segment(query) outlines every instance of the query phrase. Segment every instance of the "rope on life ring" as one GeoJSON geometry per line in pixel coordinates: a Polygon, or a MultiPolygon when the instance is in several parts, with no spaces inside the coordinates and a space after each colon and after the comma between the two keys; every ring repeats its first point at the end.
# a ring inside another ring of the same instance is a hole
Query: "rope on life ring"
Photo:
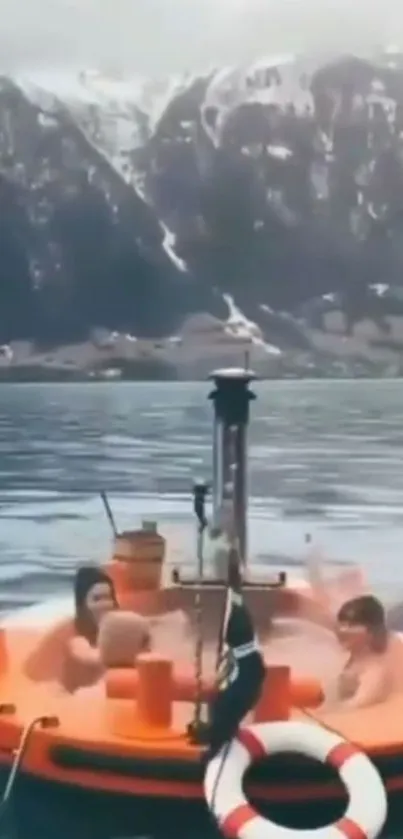
{"type": "Polygon", "coordinates": [[[204,781],[204,790],[206,802],[222,833],[228,839],[298,839],[299,831],[279,826],[263,818],[248,802],[243,793],[243,779],[246,771],[252,763],[272,754],[288,752],[299,753],[330,765],[337,770],[349,796],[349,802],[344,816],[335,824],[308,831],[310,839],[376,839],[383,827],[387,817],[387,800],[385,788],[378,771],[367,756],[354,745],[319,725],[301,722],[286,722],[262,723],[239,729],[238,734],[230,744],[224,766],[221,752],[208,764],[204,781]]]}

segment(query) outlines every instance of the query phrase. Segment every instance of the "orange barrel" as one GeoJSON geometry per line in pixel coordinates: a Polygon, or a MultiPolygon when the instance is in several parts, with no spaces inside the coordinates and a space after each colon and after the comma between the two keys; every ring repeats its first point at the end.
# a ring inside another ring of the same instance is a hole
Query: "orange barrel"
{"type": "Polygon", "coordinates": [[[262,690],[260,697],[254,711],[254,722],[262,722],[284,720],[289,720],[291,705],[291,691],[290,666],[282,666],[272,665],[266,667],[266,673],[262,690]]]}
{"type": "Polygon", "coordinates": [[[164,538],[158,533],[154,524],[144,522],[142,530],[126,531],[118,535],[115,539],[112,559],[107,569],[112,578],[117,590],[117,595],[126,593],[131,590],[159,590],[161,583],[162,570],[166,543],[164,538]]]}
{"type": "Polygon", "coordinates": [[[172,669],[173,665],[172,660],[153,653],[144,653],[138,656],[137,663],[138,680],[137,687],[137,716],[136,721],[138,725],[151,728],[170,728],[172,721],[172,669]]]}

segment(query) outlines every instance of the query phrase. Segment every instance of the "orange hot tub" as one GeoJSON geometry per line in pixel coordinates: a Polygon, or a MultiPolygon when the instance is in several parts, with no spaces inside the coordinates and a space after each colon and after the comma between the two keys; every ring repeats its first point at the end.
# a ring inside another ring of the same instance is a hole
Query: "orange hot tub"
{"type": "MultiPolygon", "coordinates": [[[[0,762],[5,767],[10,765],[24,729],[35,716],[48,715],[56,725],[35,729],[28,745],[23,763],[23,776],[78,789],[124,796],[195,802],[202,801],[202,749],[189,741],[186,730],[194,711],[195,691],[191,660],[178,659],[164,651],[144,656],[137,670],[109,671],[102,683],[72,695],[64,692],[60,683],[60,653],[73,628],[68,614],[71,604],[56,602],[20,612],[4,623],[0,638],[0,762]],[[56,618],[64,610],[66,617],[56,618]]],[[[321,698],[321,689],[317,679],[289,674],[286,699],[273,698],[274,674],[280,673],[278,684],[284,683],[284,671],[291,668],[269,660],[267,689],[255,713],[258,720],[278,718],[306,719],[330,726],[346,738],[358,743],[373,759],[379,768],[390,793],[403,791],[403,697],[397,695],[387,703],[370,709],[336,715],[324,714],[317,705],[321,698]]],[[[252,770],[249,783],[253,795],[271,806],[343,801],[344,793],[339,781],[327,769],[298,756],[292,755],[266,761],[252,770]]],[[[213,685],[207,661],[203,697],[211,697],[213,685]]],[[[268,654],[275,645],[270,639],[268,654]]]]}

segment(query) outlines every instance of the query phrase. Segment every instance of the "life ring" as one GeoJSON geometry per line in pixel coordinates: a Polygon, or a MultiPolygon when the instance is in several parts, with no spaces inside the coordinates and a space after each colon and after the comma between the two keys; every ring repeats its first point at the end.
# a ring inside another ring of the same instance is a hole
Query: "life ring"
{"type": "Polygon", "coordinates": [[[266,820],[253,809],[243,794],[243,778],[246,771],[253,762],[271,754],[287,752],[299,753],[331,765],[338,771],[349,795],[348,807],[343,817],[332,826],[323,827],[308,831],[311,839],[375,839],[381,831],[387,817],[387,796],[381,777],[369,758],[355,746],[338,735],[319,725],[292,721],[257,724],[240,729],[225,753],[225,748],[208,764],[204,781],[204,790],[206,802],[223,835],[230,839],[296,839],[298,831],[283,827],[266,820]]]}

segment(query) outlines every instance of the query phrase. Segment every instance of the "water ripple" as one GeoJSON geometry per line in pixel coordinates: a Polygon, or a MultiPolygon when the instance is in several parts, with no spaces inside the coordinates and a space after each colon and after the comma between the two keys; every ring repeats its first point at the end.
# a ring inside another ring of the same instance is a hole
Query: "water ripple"
{"type": "MultiPolygon", "coordinates": [[[[98,493],[101,488],[108,490],[120,527],[135,527],[142,517],[156,516],[163,525],[178,524],[185,557],[193,562],[195,541],[190,490],[194,476],[211,478],[211,403],[207,401],[208,384],[115,384],[99,383],[88,387],[80,385],[3,385],[0,391],[0,518],[1,578],[8,583],[2,601],[25,602],[66,585],[76,562],[107,557],[112,539],[98,493]]],[[[250,434],[250,546],[256,562],[268,562],[267,557],[288,557],[300,564],[304,550],[304,534],[309,529],[332,556],[365,561],[371,578],[378,583],[403,581],[401,563],[403,508],[403,391],[400,382],[296,382],[262,383],[255,386],[259,399],[253,404],[250,434]]]]}

